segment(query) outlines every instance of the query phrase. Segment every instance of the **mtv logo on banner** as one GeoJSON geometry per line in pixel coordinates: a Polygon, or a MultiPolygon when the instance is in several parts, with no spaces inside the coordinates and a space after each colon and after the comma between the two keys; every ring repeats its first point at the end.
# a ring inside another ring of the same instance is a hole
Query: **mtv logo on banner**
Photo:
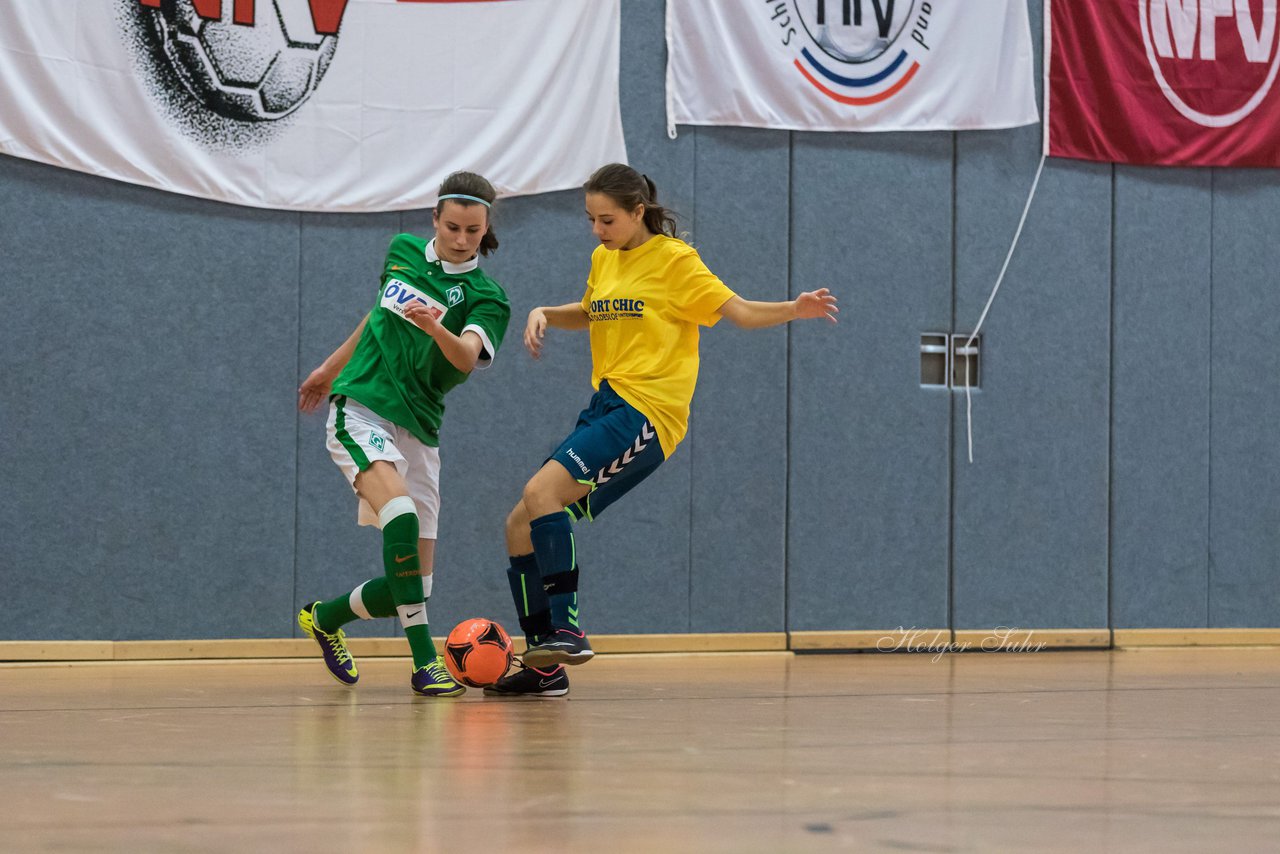
{"type": "Polygon", "coordinates": [[[676,125],[732,125],[802,130],[861,131],[988,129],[1016,127],[1037,122],[1030,29],[1025,0],[675,0],[667,0],[668,73],[667,82],[669,131],[674,135],[676,125]]]}
{"type": "Polygon", "coordinates": [[[1088,3],[1048,0],[1046,27],[1047,153],[1054,156],[1142,164],[1220,166],[1280,166],[1280,112],[1274,86],[1280,65],[1277,0],[1096,0],[1088,3]]]}

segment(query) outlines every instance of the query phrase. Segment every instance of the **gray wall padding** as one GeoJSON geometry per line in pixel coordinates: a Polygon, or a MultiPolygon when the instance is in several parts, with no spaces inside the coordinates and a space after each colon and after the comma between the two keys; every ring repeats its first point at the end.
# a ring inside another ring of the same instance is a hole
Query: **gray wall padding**
{"type": "MultiPolygon", "coordinates": [[[[683,126],[676,141],[666,137],[662,0],[628,0],[623,9],[622,109],[631,160],[655,180],[709,266],[746,299],[777,300],[826,285],[841,296],[841,322],[746,332],[724,323],[703,334],[701,379],[687,442],[645,485],[579,533],[585,627],[596,633],[934,628],[1280,626],[1280,446],[1272,436],[1280,414],[1280,292],[1275,285],[1280,176],[1259,171],[1141,169],[1051,160],[984,338],[983,386],[973,394],[976,463],[967,464],[964,395],[919,385],[919,334],[972,329],[1003,261],[1040,153],[1040,128],[961,134],[829,134],[683,126]]],[[[337,594],[380,572],[377,532],[356,528],[354,498],[324,449],[322,415],[298,416],[295,388],[369,310],[386,241],[398,231],[429,231],[429,211],[359,216],[258,211],[180,197],[6,157],[0,159],[0,365],[0,472],[0,575],[8,592],[4,639],[135,639],[291,636],[300,603],[337,594]]],[[[514,319],[496,365],[450,395],[442,438],[444,508],[431,622],[441,633],[466,616],[493,615],[512,627],[501,527],[524,482],[571,426],[590,395],[586,336],[552,331],[543,361],[530,361],[519,340],[530,307],[579,299],[593,243],[577,191],[502,201],[495,214],[502,248],[485,266],[510,292],[514,319]]],[[[352,634],[396,634],[394,623],[352,627],[352,634]]]]}

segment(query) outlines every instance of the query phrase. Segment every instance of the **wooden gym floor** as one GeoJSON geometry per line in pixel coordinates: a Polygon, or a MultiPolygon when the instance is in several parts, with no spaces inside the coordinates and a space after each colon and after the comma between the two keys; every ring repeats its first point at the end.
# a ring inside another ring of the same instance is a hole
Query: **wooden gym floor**
{"type": "Polygon", "coordinates": [[[1280,650],[1261,648],[1002,653],[819,655],[747,654],[604,656],[572,672],[573,693],[565,700],[501,700],[472,691],[459,700],[422,701],[409,695],[405,660],[363,660],[359,689],[342,689],[313,661],[0,665],[0,850],[168,852],[629,851],[1240,852],[1280,851],[1280,650]]]}

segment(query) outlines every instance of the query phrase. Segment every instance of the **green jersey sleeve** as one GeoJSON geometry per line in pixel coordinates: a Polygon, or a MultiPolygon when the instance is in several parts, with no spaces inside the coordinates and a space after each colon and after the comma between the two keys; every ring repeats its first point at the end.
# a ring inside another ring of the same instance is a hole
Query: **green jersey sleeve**
{"type": "Polygon", "coordinates": [[[409,234],[398,234],[391,241],[384,259],[382,272],[379,278],[379,288],[392,279],[404,279],[417,274],[418,270],[424,264],[423,251],[424,241],[409,234]]]}
{"type": "Polygon", "coordinates": [[[482,341],[482,350],[476,365],[476,370],[482,370],[491,366],[505,335],[509,322],[511,313],[509,303],[500,287],[493,283],[493,287],[478,295],[469,303],[462,334],[471,331],[476,333],[482,341]]]}

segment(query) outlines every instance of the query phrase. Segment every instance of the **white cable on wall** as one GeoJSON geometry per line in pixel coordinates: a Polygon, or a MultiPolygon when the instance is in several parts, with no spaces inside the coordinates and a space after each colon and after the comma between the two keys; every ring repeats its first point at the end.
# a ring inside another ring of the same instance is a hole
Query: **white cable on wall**
{"type": "Polygon", "coordinates": [[[668,138],[673,140],[677,138],[677,130],[674,112],[674,86],[672,64],[673,60],[672,41],[673,13],[671,9],[673,2],[667,2],[664,21],[664,37],[666,42],[667,60],[665,78],[665,102],[668,138]]]}
{"type": "MultiPolygon", "coordinates": [[[[971,348],[983,325],[1006,273],[1023,230],[1045,163],[1046,155],[1042,154],[1033,182],[1011,245],[997,279],[976,326],[966,343],[965,350],[971,348]]],[[[972,412],[970,377],[971,356],[965,355],[965,384],[968,458],[969,464],[973,463],[973,445],[972,412]]]]}

